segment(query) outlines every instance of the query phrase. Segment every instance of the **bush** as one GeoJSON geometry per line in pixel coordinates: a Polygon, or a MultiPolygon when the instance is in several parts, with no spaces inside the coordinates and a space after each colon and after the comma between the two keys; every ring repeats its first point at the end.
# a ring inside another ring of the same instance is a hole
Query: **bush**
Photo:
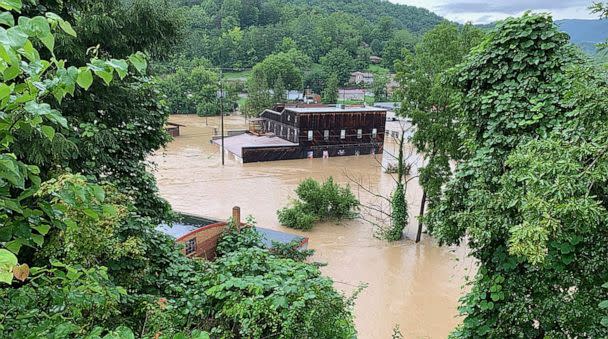
{"type": "Polygon", "coordinates": [[[251,247],[263,248],[262,240],[262,236],[255,228],[256,222],[254,218],[248,215],[245,222],[248,227],[244,227],[239,231],[231,220],[229,221],[228,226],[218,241],[216,249],[216,253],[219,257],[235,251],[245,248],[253,248],[251,247]]]}
{"type": "Polygon", "coordinates": [[[355,217],[359,204],[358,200],[351,191],[349,186],[343,187],[335,183],[331,176],[323,185],[311,178],[306,179],[300,183],[296,190],[299,200],[295,202],[293,206],[284,208],[277,212],[281,224],[293,228],[305,230],[310,230],[316,221],[327,220],[337,220],[355,217]]]}
{"type": "Polygon", "coordinates": [[[317,221],[317,217],[311,213],[305,211],[301,203],[297,203],[291,207],[286,207],[282,209],[277,212],[279,220],[281,224],[291,228],[304,230],[308,230],[312,229],[313,225],[317,221]]]}
{"type": "Polygon", "coordinates": [[[261,248],[249,248],[236,251],[219,258],[214,262],[212,271],[202,283],[201,289],[206,296],[208,305],[212,305],[210,317],[214,320],[214,327],[211,332],[213,337],[224,338],[351,338],[356,336],[352,315],[353,298],[346,298],[335,290],[331,279],[322,276],[318,268],[311,264],[296,262],[290,259],[279,258],[261,248]]]}
{"type": "Polygon", "coordinates": [[[315,252],[314,250],[306,249],[300,249],[301,242],[297,240],[294,240],[288,243],[284,243],[273,241],[270,251],[273,255],[282,258],[291,259],[299,262],[303,262],[314,254],[315,252]]]}

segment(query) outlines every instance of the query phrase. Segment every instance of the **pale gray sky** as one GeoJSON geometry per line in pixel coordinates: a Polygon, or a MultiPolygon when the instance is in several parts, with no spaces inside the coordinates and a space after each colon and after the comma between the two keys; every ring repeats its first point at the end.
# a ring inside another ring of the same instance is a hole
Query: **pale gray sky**
{"type": "Polygon", "coordinates": [[[469,21],[476,23],[487,23],[506,18],[509,16],[516,16],[521,14],[527,10],[532,10],[535,12],[548,12],[552,14],[554,19],[593,19],[598,17],[590,14],[588,8],[593,2],[593,0],[489,0],[485,1],[481,0],[389,0],[391,2],[423,7],[428,9],[450,20],[462,23],[469,21]]]}

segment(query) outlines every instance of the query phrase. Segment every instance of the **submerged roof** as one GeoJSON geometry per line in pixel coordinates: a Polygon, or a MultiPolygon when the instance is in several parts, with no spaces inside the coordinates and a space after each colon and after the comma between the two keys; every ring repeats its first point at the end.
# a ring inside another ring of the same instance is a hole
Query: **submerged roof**
{"type": "Polygon", "coordinates": [[[219,221],[203,217],[182,213],[178,213],[178,220],[174,222],[171,226],[164,224],[159,225],[157,229],[162,232],[176,239],[181,237],[201,227],[217,223],[219,221]]]}
{"type": "MultiPolygon", "coordinates": [[[[165,224],[159,225],[157,229],[162,232],[176,239],[178,239],[196,230],[206,226],[215,225],[225,225],[225,223],[203,217],[185,214],[179,214],[179,221],[177,221],[170,226],[165,224]]],[[[276,242],[285,244],[293,241],[297,241],[303,244],[307,238],[297,235],[259,227],[255,227],[256,231],[261,235],[262,244],[268,248],[273,248],[272,243],[276,242]]]]}
{"type": "Polygon", "coordinates": [[[296,108],[288,107],[284,109],[287,110],[298,113],[328,113],[351,112],[380,112],[387,111],[386,109],[374,107],[370,107],[366,106],[367,107],[347,107],[343,108],[337,107],[314,107],[296,108]]]}
{"type": "MultiPolygon", "coordinates": [[[[242,147],[266,147],[289,146],[296,146],[297,144],[276,136],[257,136],[247,133],[243,134],[224,138],[224,146],[226,150],[240,158],[242,157],[242,147]]],[[[213,141],[216,144],[221,145],[221,139],[217,139],[213,141]]]]}

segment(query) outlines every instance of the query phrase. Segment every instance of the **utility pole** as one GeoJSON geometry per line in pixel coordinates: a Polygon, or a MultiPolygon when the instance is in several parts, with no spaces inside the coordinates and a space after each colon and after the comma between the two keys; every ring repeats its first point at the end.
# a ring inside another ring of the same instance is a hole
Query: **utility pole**
{"type": "Polygon", "coordinates": [[[224,113],[223,98],[224,94],[223,85],[223,72],[221,68],[220,71],[220,99],[221,129],[221,141],[222,163],[223,167],[225,164],[225,156],[224,137],[224,113]]]}

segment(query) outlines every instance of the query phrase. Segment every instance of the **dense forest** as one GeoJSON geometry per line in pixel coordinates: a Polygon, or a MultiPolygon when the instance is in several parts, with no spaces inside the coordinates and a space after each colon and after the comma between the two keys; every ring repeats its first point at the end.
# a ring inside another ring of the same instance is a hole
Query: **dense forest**
{"type": "Polygon", "coordinates": [[[329,0],[272,0],[268,1],[256,0],[206,0],[198,1],[182,0],[179,9],[186,21],[185,43],[180,50],[186,58],[204,58],[209,60],[215,65],[226,67],[252,67],[272,53],[287,52],[290,46],[284,46],[288,40],[316,63],[331,50],[338,48],[347,50],[352,58],[367,61],[370,55],[385,57],[384,64],[391,67],[394,60],[399,57],[399,49],[413,43],[410,36],[423,33],[444,19],[426,10],[379,0],[361,0],[351,1],[329,0]]]}

